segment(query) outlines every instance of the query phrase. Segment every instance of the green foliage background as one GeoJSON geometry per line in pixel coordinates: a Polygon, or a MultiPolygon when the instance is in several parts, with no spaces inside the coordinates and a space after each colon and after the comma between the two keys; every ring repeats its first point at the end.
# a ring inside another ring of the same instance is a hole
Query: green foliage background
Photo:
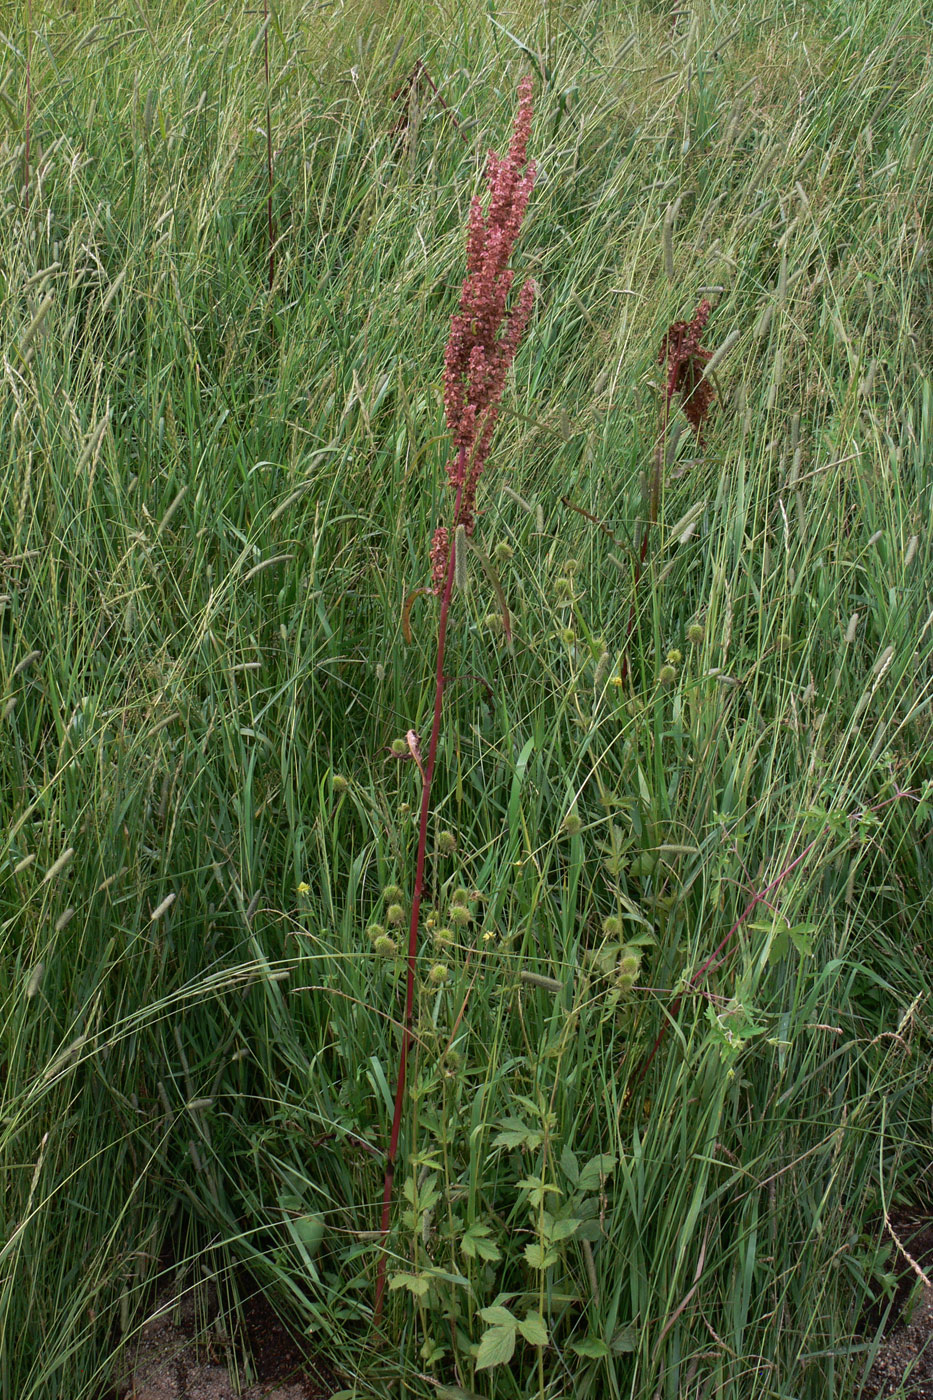
{"type": "Polygon", "coordinates": [[[844,1397],[861,1391],[895,1262],[884,1211],[930,1208],[931,466],[933,451],[930,13],[921,3],[793,3],[304,4],[257,10],[189,4],[34,4],[4,26],[0,166],[0,615],[1,1397],[96,1397],[164,1276],[214,1275],[228,1306],[259,1282],[357,1395],[844,1397]],[[463,270],[465,218],[488,148],[506,143],[519,76],[535,72],[537,186],[515,258],[542,296],[510,379],[477,532],[508,599],[516,640],[505,646],[496,592],[476,558],[455,608],[432,840],[450,831],[456,851],[431,855],[413,1062],[382,1345],[370,1332],[379,1202],[399,1036],[403,961],[376,953],[366,928],[386,922],[386,886],[411,894],[419,777],[391,742],[430,721],[434,603],[405,600],[427,581],[429,537],[446,509],[441,357],[463,270]],[[648,572],[635,589],[633,555],[658,426],[660,337],[706,293],[715,301],[706,344],[735,340],[718,367],[719,405],[703,450],[684,432],[672,442],[648,572]],[[275,285],[268,290],[266,106],[274,142],[275,285]],[[713,968],[690,981],[755,895],[772,883],[713,968]],[[445,101],[423,80],[391,99],[420,58],[445,101]],[[617,681],[634,597],[631,681],[617,681]]]}

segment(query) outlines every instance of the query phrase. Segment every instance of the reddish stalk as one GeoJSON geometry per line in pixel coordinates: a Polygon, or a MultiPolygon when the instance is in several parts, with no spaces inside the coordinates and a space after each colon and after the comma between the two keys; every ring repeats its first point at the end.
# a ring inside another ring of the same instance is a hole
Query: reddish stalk
{"type": "MultiPolygon", "coordinates": [[[[451,542],[445,582],[439,610],[433,719],[423,779],[416,867],[408,942],[405,1011],[392,1125],[386,1165],[381,1223],[382,1236],[388,1236],[408,1061],[412,1039],[414,989],[420,910],[423,895],[428,823],[430,814],[431,794],[446,682],[444,671],[447,629],[454,574],[456,545],[454,537],[451,542]]],[[[381,1319],[386,1283],[387,1256],[383,1251],[378,1264],[373,1321],[378,1325],[381,1319]]],[[[459,456],[461,471],[465,471],[466,449],[461,447],[459,456]]],[[[459,515],[462,491],[458,491],[455,509],[455,520],[459,515]]]]}

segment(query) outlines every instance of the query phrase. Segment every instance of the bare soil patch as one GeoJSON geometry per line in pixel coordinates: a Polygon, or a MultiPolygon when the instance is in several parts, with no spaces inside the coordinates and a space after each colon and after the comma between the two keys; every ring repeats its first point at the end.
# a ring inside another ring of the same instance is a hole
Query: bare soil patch
{"type": "Polygon", "coordinates": [[[111,1394],[111,1400],[326,1400],[339,1385],[326,1366],[310,1355],[279,1318],[260,1291],[254,1291],[243,1303],[242,1318],[233,1328],[218,1307],[216,1293],[209,1283],[178,1296],[175,1288],[161,1291],[150,1315],[126,1347],[111,1394]]]}
{"type": "MultiPolygon", "coordinates": [[[[875,1400],[888,1400],[891,1396],[903,1400],[933,1400],[933,1289],[921,1282],[916,1272],[899,1251],[897,1265],[898,1285],[894,1315],[900,1319],[886,1335],[870,1373],[867,1394],[875,1400]]],[[[933,1275],[933,1219],[902,1218],[893,1222],[897,1238],[928,1279],[933,1275]]]]}

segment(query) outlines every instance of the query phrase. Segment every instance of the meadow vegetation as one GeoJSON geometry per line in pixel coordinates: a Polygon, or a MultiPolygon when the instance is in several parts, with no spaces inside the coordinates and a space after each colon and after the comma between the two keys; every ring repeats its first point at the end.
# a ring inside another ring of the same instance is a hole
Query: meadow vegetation
{"type": "Polygon", "coordinates": [[[0,1400],[96,1400],[159,1286],[213,1276],[231,1313],[259,1285],[340,1375],[341,1395],[825,1400],[862,1394],[898,1260],[890,1212],[933,1210],[931,1089],[933,273],[933,71],[929,9],[917,0],[636,1],[283,3],[271,7],[35,0],[3,21],[0,169],[0,1007],[0,1400]],[[438,599],[430,594],[432,536],[450,517],[442,369],[464,271],[467,218],[489,148],[504,151],[524,74],[533,76],[535,186],[512,262],[539,294],[507,383],[473,538],[450,608],[444,710],[433,787],[410,1057],[389,1234],[379,1228],[403,1016],[421,777],[406,735],[431,731],[438,599]],[[661,447],[664,332],[705,300],[714,402],[701,443],[674,403],[661,447]],[[374,1327],[377,1264],[386,1250],[388,1291],[374,1327]]]}

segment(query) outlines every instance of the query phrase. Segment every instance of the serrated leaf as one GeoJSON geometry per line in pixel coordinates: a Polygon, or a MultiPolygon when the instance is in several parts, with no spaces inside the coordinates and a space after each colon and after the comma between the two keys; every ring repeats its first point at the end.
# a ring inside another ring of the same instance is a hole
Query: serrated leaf
{"type": "Polygon", "coordinates": [[[813,947],[811,938],[805,933],[796,928],[791,928],[787,930],[787,935],[793,943],[799,954],[803,956],[812,956],[813,952],[813,947]]]}
{"type": "Polygon", "coordinates": [[[541,1132],[530,1127],[517,1117],[511,1116],[501,1121],[501,1130],[492,1141],[493,1148],[499,1147],[514,1148],[524,1146],[534,1149],[541,1145],[543,1138],[541,1132]]]}
{"type": "Polygon", "coordinates": [[[565,1145],[562,1150],[560,1160],[560,1165],[561,1169],[571,1185],[576,1186],[579,1178],[579,1165],[576,1156],[569,1146],[565,1145]]]}
{"type": "Polygon", "coordinates": [[[514,1329],[517,1325],[517,1320],[510,1310],[501,1305],[491,1305],[478,1311],[483,1321],[496,1326],[508,1326],[514,1329]]]}
{"type": "Polygon", "coordinates": [[[477,1370],[490,1368],[509,1363],[515,1350],[516,1332],[516,1325],[513,1319],[512,1326],[492,1326],[481,1336],[475,1364],[477,1370]]]}
{"type": "Polygon", "coordinates": [[[539,1177],[530,1176],[520,1180],[517,1184],[518,1189],[527,1192],[528,1201],[536,1209],[541,1205],[547,1194],[562,1196],[563,1192],[554,1184],[545,1182],[539,1177]]]}
{"type": "Polygon", "coordinates": [[[786,954],[788,946],[788,939],[786,930],[782,929],[775,933],[770,946],[768,956],[769,964],[774,965],[780,962],[786,954]]]}
{"type": "Polygon", "coordinates": [[[558,1256],[557,1252],[549,1249],[545,1250],[539,1243],[531,1243],[525,1247],[524,1254],[527,1261],[534,1270],[542,1270],[557,1262],[558,1256]]]}
{"type": "Polygon", "coordinates": [[[540,1314],[530,1311],[518,1324],[518,1330],[529,1344],[536,1347],[544,1347],[548,1345],[549,1339],[546,1325],[540,1314]]]}
{"type": "Polygon", "coordinates": [[[611,1349],[613,1353],[618,1354],[631,1352],[635,1350],[637,1342],[637,1336],[635,1330],[632,1326],[624,1326],[616,1331],[611,1342],[611,1349]]]}
{"type": "Polygon", "coordinates": [[[576,1343],[572,1343],[572,1350],[578,1355],[589,1358],[597,1359],[606,1357],[610,1355],[610,1348],[601,1338],[591,1337],[576,1343]]]}
{"type": "Polygon", "coordinates": [[[581,1221],[575,1218],[567,1218],[555,1220],[549,1236],[551,1243],[557,1243],[574,1235],[581,1223],[581,1221]]]}
{"type": "Polygon", "coordinates": [[[616,1166],[616,1158],[610,1154],[600,1154],[590,1159],[581,1170],[578,1185],[579,1189],[584,1192],[596,1189],[600,1186],[602,1180],[610,1175],[616,1166]]]}
{"type": "Polygon", "coordinates": [[[490,1227],[480,1224],[475,1224],[467,1230],[460,1243],[461,1252],[469,1258],[478,1258],[490,1262],[497,1262],[501,1257],[501,1253],[494,1241],[488,1238],[491,1233],[490,1227]]]}
{"type": "Polygon", "coordinates": [[[430,1286],[430,1279],[423,1275],[407,1273],[395,1273],[389,1280],[390,1291],[395,1291],[403,1288],[409,1290],[415,1297],[423,1297],[427,1292],[430,1286]]]}

